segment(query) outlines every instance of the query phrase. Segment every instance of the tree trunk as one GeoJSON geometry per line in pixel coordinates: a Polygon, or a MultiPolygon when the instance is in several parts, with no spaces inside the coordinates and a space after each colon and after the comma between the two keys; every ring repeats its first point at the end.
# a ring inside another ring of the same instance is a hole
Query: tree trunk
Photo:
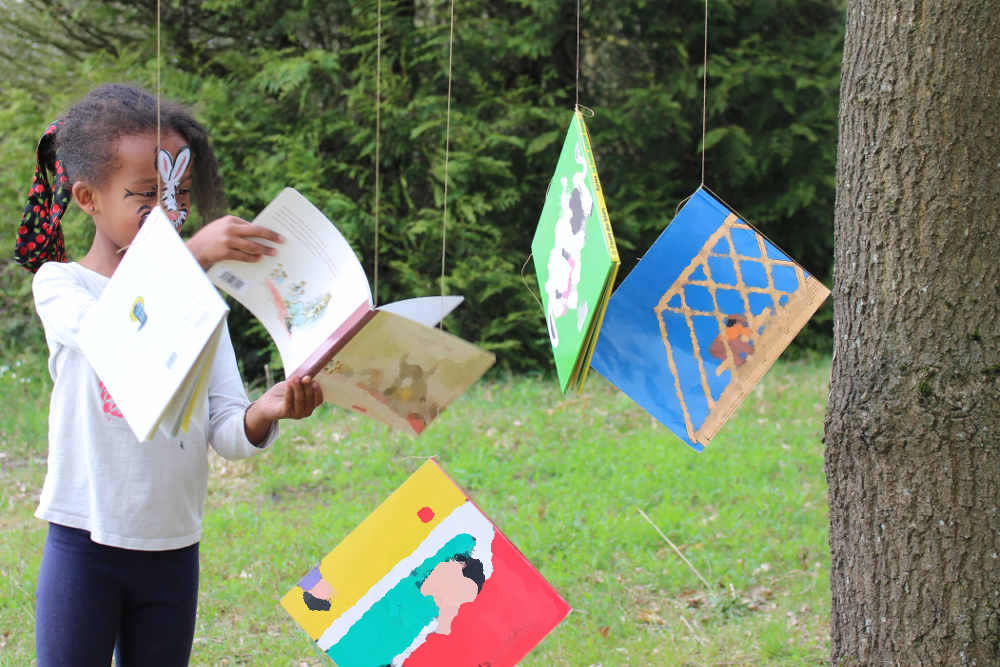
{"type": "Polygon", "coordinates": [[[999,665],[1000,657],[1000,263],[1000,7],[984,0],[849,0],[842,75],[835,236],[835,347],[825,438],[831,526],[832,660],[833,664],[916,665],[999,665]]]}

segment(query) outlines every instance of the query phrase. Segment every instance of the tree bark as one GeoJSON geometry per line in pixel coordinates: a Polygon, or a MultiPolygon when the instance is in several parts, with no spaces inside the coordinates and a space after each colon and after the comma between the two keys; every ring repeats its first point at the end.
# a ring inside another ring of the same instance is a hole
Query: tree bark
{"type": "Polygon", "coordinates": [[[830,524],[833,664],[918,665],[1000,665],[1000,247],[1000,8],[982,0],[849,0],[842,74],[835,233],[835,345],[825,435],[830,524]]]}

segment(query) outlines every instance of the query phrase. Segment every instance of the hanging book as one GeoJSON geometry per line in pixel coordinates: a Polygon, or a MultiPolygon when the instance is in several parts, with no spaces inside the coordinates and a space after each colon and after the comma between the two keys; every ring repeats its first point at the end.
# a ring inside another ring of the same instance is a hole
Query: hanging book
{"type": "Polygon", "coordinates": [[[611,297],[601,336],[593,360],[594,368],[696,450],[702,450],[830,293],[827,288],[705,190],[698,189],[611,297]]]}
{"type": "Polygon", "coordinates": [[[548,334],[552,346],[558,378],[563,392],[569,387],[582,388],[618,268],[619,260],[587,130],[580,112],[575,111],[553,177],[550,183],[531,247],[548,334]]]}
{"type": "Polygon", "coordinates": [[[375,307],[365,271],[347,240],[324,214],[293,188],[285,188],[253,221],[284,236],[274,256],[262,256],[257,262],[221,261],[207,272],[211,280],[243,305],[259,320],[275,343],[287,376],[313,376],[323,389],[324,400],[416,435],[420,433],[448,406],[491,367],[495,360],[494,354],[434,326],[464,299],[459,296],[419,297],[375,307]]]}
{"type": "Polygon", "coordinates": [[[569,613],[570,607],[499,530],[433,460],[427,461],[281,599],[281,604],[323,652],[340,667],[475,665],[514,666],[569,613]]]}
{"type": "Polygon", "coordinates": [[[79,346],[139,442],[151,439],[159,429],[171,437],[187,430],[193,416],[208,411],[206,393],[218,343],[226,326],[227,307],[160,207],[155,207],[139,230],[99,298],[81,322],[78,339],[79,346]]]}

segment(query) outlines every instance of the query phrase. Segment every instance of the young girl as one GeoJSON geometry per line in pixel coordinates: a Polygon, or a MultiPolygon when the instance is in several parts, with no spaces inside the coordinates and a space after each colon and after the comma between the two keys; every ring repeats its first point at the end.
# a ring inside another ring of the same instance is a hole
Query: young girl
{"type": "MultiPolygon", "coordinates": [[[[96,301],[151,208],[161,204],[178,229],[186,221],[191,196],[207,220],[218,211],[222,191],[216,160],[203,128],[180,106],[163,102],[158,110],[155,97],[126,85],[106,85],[91,92],[45,132],[38,148],[38,161],[14,256],[36,274],[33,283],[34,301],[49,344],[49,368],[54,384],[50,403],[48,468],[36,516],[50,522],[37,587],[36,642],[38,665],[109,666],[113,651],[120,665],[187,665],[193,640],[198,586],[198,547],[207,482],[209,444],[225,458],[250,457],[275,440],[277,419],[307,417],[323,399],[318,386],[308,378],[278,383],[252,404],[246,398],[227,329],[222,337],[212,368],[205,421],[172,438],[161,432],[146,442],[138,442],[75,342],[84,313],[96,301]],[[95,236],[88,253],[77,263],[66,263],[60,219],[71,199],[94,220],[95,236]]],[[[255,238],[280,242],[278,235],[227,215],[204,226],[186,244],[204,269],[225,258],[252,262],[274,251],[255,238]]]]}

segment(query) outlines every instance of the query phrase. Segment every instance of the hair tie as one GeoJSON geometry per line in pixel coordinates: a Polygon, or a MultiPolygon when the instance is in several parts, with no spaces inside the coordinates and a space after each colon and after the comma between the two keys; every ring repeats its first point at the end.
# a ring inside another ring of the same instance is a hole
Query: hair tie
{"type": "Polygon", "coordinates": [[[64,123],[58,119],[46,129],[39,142],[36,153],[37,159],[33,180],[17,235],[14,257],[16,261],[34,273],[47,261],[67,261],[63,234],[60,223],[71,197],[71,189],[64,167],[54,152],[54,140],[57,129],[64,123]],[[47,170],[51,163],[55,187],[50,186],[47,170]]]}

